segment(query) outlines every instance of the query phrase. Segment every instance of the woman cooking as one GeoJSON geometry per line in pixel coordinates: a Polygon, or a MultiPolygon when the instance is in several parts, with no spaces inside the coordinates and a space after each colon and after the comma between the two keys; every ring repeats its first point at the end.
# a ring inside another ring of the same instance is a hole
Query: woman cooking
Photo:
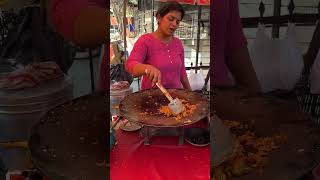
{"type": "MultiPolygon", "coordinates": [[[[161,81],[165,87],[183,87],[189,89],[184,71],[179,68],[178,54],[184,50],[179,39],[172,36],[184,14],[182,8],[174,3],[165,4],[157,13],[158,27],[156,32],[144,35],[137,41],[127,63],[127,70],[136,76],[143,76],[145,77],[142,83],[142,88],[148,88],[152,87],[151,81],[161,81]],[[173,65],[168,65],[163,69],[166,63],[170,62],[171,58],[173,65]],[[166,52],[165,45],[168,45],[166,52]],[[181,74],[183,78],[179,78],[181,74]],[[147,75],[144,70],[147,70],[147,75]]],[[[215,68],[211,73],[212,84],[217,87],[222,86],[230,86],[230,80],[227,72],[228,66],[235,80],[243,87],[249,91],[254,93],[260,91],[260,87],[251,63],[242,30],[238,7],[238,1],[234,0],[227,0],[225,1],[212,1],[211,18],[210,17],[212,43],[211,50],[211,58],[215,68]]],[[[49,19],[56,31],[63,35],[64,38],[71,41],[81,47],[94,47],[107,41],[107,32],[105,28],[108,27],[107,2],[104,0],[49,0],[49,19]]],[[[99,89],[104,90],[108,90],[109,86],[108,69],[108,63],[101,63],[100,74],[99,89]]],[[[181,54],[181,61],[183,61],[183,53],[181,54]]],[[[181,67],[185,64],[181,62],[181,67]]],[[[106,58],[103,62],[107,62],[106,58]]]]}
{"type": "Polygon", "coordinates": [[[157,31],[143,35],[137,40],[129,57],[126,63],[126,70],[134,76],[143,76],[141,87],[143,89],[153,88],[156,83],[160,83],[167,88],[183,88],[189,90],[191,90],[184,63],[184,49],[181,40],[174,36],[174,32],[178,27],[180,22],[183,18],[184,14],[184,10],[180,4],[176,2],[165,2],[159,9],[156,14],[158,26],[157,31]]]}

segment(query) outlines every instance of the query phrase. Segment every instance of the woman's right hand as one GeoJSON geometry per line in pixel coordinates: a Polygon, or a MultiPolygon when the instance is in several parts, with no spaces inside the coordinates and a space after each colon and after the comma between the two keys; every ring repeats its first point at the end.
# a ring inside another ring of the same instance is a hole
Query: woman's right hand
{"type": "Polygon", "coordinates": [[[145,70],[145,74],[152,83],[152,88],[157,82],[160,83],[161,83],[161,73],[158,69],[151,65],[146,65],[145,70]]]}

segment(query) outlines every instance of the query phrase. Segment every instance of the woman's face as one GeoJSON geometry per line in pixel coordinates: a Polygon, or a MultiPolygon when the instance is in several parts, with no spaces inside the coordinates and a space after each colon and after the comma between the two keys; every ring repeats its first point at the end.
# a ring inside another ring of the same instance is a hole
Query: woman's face
{"type": "Polygon", "coordinates": [[[168,36],[172,36],[177,28],[178,28],[179,24],[181,20],[181,12],[177,11],[170,11],[170,12],[165,15],[166,16],[160,17],[158,19],[159,25],[158,29],[159,27],[163,33],[168,36]]]}

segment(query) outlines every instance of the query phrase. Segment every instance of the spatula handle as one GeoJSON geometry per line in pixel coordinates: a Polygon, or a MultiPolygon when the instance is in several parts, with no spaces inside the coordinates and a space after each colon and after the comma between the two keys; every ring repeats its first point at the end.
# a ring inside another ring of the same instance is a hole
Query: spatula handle
{"type": "Polygon", "coordinates": [[[173,100],[173,99],[166,89],[159,83],[156,83],[156,85],[167,98],[171,103],[173,100]]]}

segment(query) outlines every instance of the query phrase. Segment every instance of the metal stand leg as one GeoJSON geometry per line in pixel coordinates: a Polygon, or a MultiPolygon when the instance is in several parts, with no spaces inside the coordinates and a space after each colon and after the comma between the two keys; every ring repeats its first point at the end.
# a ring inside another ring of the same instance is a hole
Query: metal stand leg
{"type": "Polygon", "coordinates": [[[144,127],[145,133],[144,141],[144,145],[150,145],[150,128],[148,127],[144,127]]]}
{"type": "Polygon", "coordinates": [[[138,79],[138,90],[140,91],[141,90],[140,87],[140,77],[136,78],[138,79]]]}
{"type": "Polygon", "coordinates": [[[184,145],[184,128],[183,127],[179,127],[178,129],[179,135],[179,145],[184,145]]]}
{"type": "Polygon", "coordinates": [[[91,89],[93,93],[95,89],[94,77],[93,62],[92,49],[89,49],[89,56],[90,70],[91,84],[91,89]]]}
{"type": "Polygon", "coordinates": [[[210,132],[210,120],[211,122],[210,116],[210,112],[207,117],[207,122],[208,120],[207,124],[208,122],[207,127],[210,132]]]}

